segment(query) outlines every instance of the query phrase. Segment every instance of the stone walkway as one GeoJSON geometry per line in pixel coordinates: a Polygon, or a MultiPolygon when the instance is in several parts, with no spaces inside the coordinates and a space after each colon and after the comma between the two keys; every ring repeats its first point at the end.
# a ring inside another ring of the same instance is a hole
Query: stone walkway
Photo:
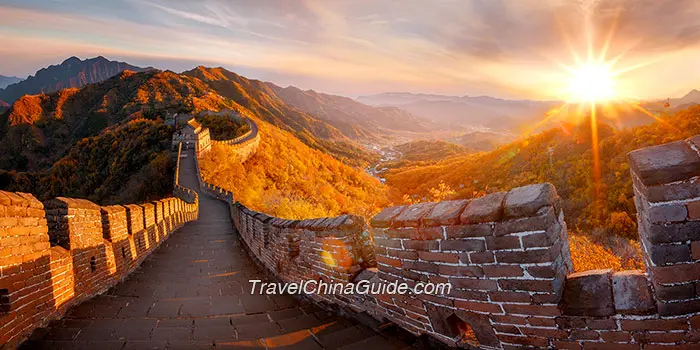
{"type": "MultiPolygon", "coordinates": [[[[128,279],[101,295],[72,308],[62,320],[52,322],[49,327],[36,330],[22,348],[61,349],[196,349],[200,348],[351,349],[391,349],[418,348],[411,339],[399,336],[401,332],[392,328],[379,333],[354,321],[330,314],[312,305],[301,302],[290,296],[251,295],[248,279],[265,279],[242,246],[230,222],[227,204],[200,194],[199,220],[187,224],[177,231],[146,259],[142,265],[128,279]]],[[[183,157],[180,181],[185,186],[198,190],[191,153],[183,157]]]]}

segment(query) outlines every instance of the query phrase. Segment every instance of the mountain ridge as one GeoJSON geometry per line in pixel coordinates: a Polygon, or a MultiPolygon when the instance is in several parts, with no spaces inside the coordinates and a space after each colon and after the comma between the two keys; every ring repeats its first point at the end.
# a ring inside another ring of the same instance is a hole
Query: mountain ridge
{"type": "Polygon", "coordinates": [[[8,86],[22,81],[23,79],[13,76],[8,76],[0,75],[0,89],[3,89],[8,86]]]}
{"type": "Polygon", "coordinates": [[[79,88],[88,84],[100,82],[110,78],[126,70],[137,72],[141,72],[154,69],[150,67],[144,68],[131,65],[125,62],[111,61],[102,56],[81,60],[75,56],[71,56],[59,64],[39,69],[35,74],[30,76],[26,79],[8,86],[0,91],[0,100],[3,100],[10,104],[25,95],[33,95],[54,92],[66,88],[79,88]]]}

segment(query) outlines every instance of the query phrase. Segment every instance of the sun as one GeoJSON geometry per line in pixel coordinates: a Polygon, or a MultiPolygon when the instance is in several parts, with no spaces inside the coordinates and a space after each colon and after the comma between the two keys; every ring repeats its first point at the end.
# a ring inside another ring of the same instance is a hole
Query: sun
{"type": "Polygon", "coordinates": [[[592,103],[609,101],[617,98],[615,75],[609,64],[594,62],[583,64],[570,70],[570,78],[568,92],[571,102],[587,102],[592,103]]]}

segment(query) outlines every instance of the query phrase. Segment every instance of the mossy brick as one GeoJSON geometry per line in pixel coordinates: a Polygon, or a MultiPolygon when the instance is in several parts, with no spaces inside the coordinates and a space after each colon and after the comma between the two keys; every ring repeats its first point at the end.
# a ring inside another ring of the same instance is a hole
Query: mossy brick
{"type": "Polygon", "coordinates": [[[638,176],[642,183],[646,186],[669,183],[683,180],[700,175],[700,155],[694,150],[690,146],[689,142],[681,141],[677,141],[657,146],[649,147],[633,151],[628,154],[628,160],[630,164],[631,171],[638,176]]]}
{"type": "Polygon", "coordinates": [[[503,214],[503,202],[507,192],[499,192],[497,193],[493,193],[486,196],[475,199],[469,203],[462,214],[460,219],[462,223],[473,223],[492,222],[501,221],[503,214]]]}
{"type": "Polygon", "coordinates": [[[450,201],[443,201],[436,204],[428,214],[423,217],[422,222],[424,226],[433,226],[459,224],[460,220],[460,216],[469,202],[468,200],[452,200],[450,201]]]}

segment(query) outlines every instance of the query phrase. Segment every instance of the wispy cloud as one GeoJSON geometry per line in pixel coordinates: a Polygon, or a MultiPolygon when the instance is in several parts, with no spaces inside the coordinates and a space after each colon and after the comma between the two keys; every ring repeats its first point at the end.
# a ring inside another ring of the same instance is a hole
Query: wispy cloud
{"type": "Polygon", "coordinates": [[[654,63],[629,73],[625,83],[639,96],[662,96],[700,81],[700,72],[689,70],[688,65],[700,59],[700,2],[693,0],[535,0],[517,1],[495,0],[435,0],[428,4],[422,0],[353,1],[289,0],[205,0],[201,1],[115,0],[107,12],[87,0],[66,0],[61,6],[36,0],[6,0],[9,4],[0,8],[4,19],[0,27],[0,35],[10,38],[0,52],[0,74],[19,74],[36,70],[52,56],[55,63],[74,50],[91,56],[112,52],[122,57],[134,57],[147,64],[170,69],[175,62],[205,62],[225,66],[243,73],[250,72],[257,78],[350,95],[390,90],[503,95],[511,97],[555,98],[565,76],[554,62],[573,63],[571,49],[585,55],[587,40],[584,28],[591,28],[594,48],[601,49],[611,27],[616,29],[608,53],[612,57],[625,54],[619,65],[630,66],[654,59],[654,63]],[[661,78],[674,84],[656,84],[661,78]],[[61,45],[46,45],[47,41],[61,45]]]}

